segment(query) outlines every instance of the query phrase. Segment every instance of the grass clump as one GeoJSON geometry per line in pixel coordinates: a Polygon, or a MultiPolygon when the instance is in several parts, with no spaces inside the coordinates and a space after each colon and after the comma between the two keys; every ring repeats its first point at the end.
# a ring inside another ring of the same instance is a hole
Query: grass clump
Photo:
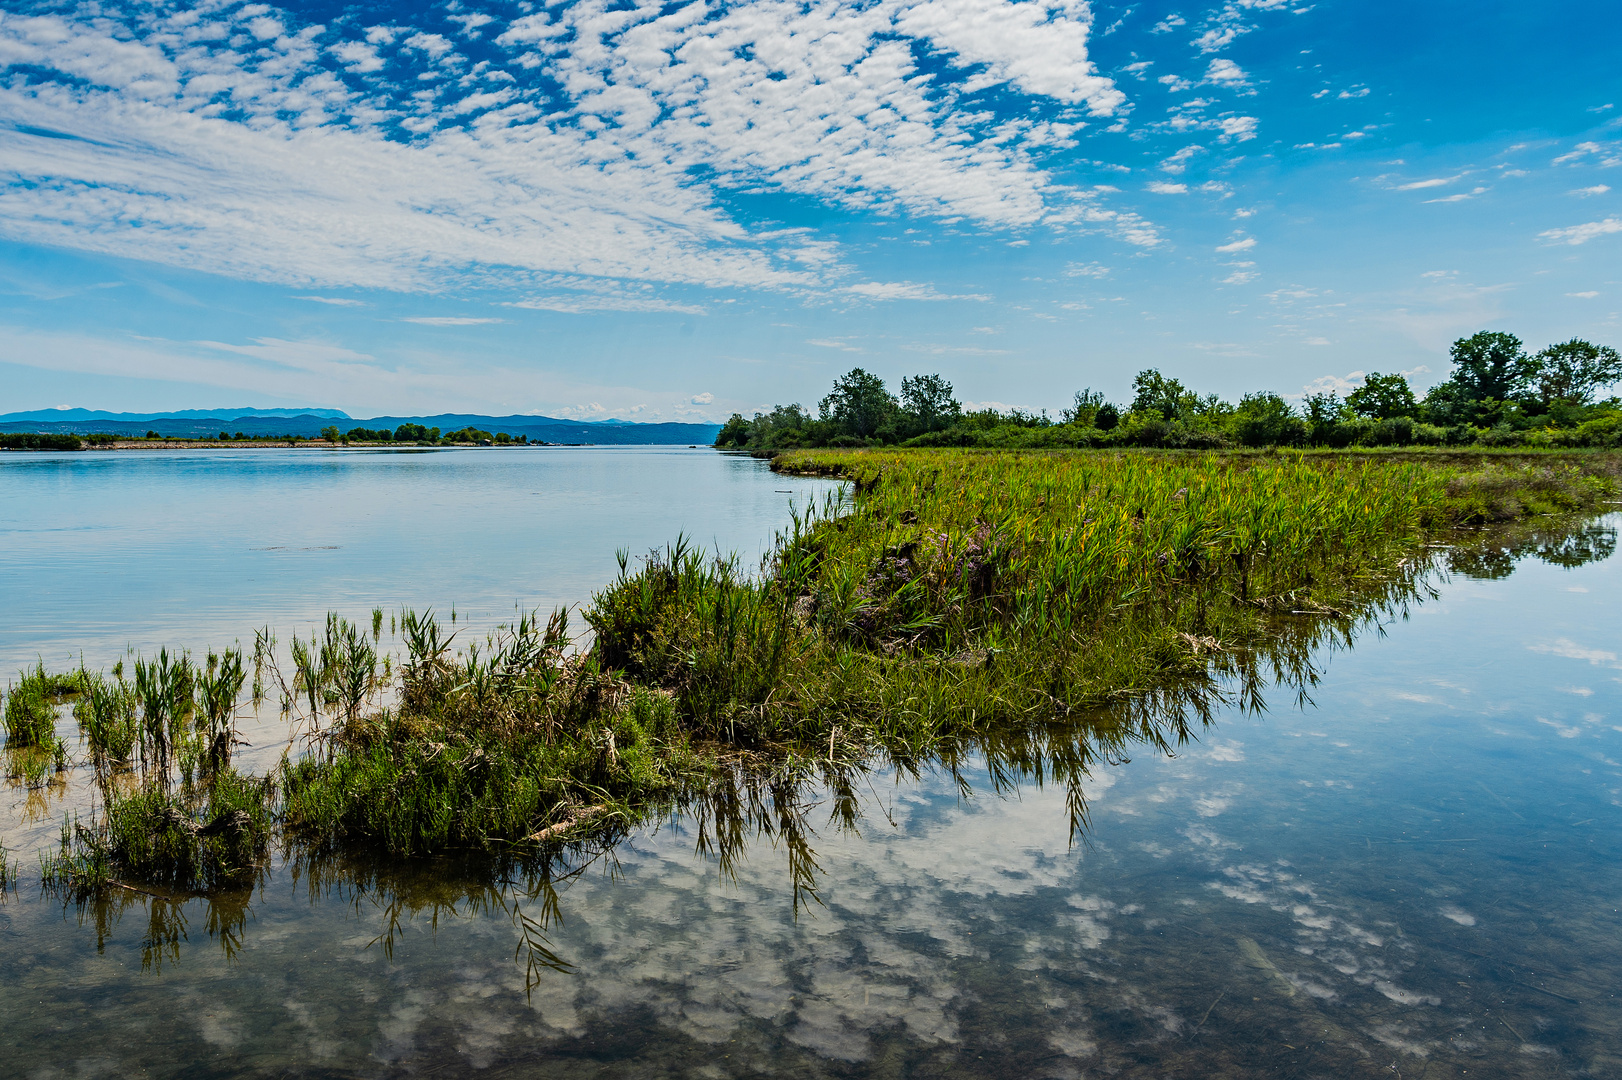
{"type": "Polygon", "coordinates": [[[68,698],[81,692],[83,685],[78,672],[59,674],[48,673],[41,661],[34,670],[19,673],[19,682],[7,687],[4,712],[7,746],[12,747],[52,747],[55,742],[56,707],[68,698]]]}
{"type": "Polygon", "coordinates": [[[272,825],[274,785],[268,780],[244,777],[229,769],[208,777],[205,781],[164,791],[154,784],[137,784],[131,791],[110,787],[104,813],[91,825],[65,821],[58,852],[41,857],[41,882],[85,895],[112,883],[129,889],[131,881],[146,889],[156,888],[179,894],[200,894],[250,881],[267,854],[272,825]]]}
{"type": "Polygon", "coordinates": [[[395,706],[368,712],[352,693],[368,683],[371,661],[346,644],[342,619],[329,624],[337,649],[295,650],[296,678],[316,728],[323,688],[336,688],[334,713],[319,752],[283,766],[281,777],[286,827],[318,845],[370,840],[399,855],[562,836],[577,825],[625,815],[675,784],[691,765],[670,697],[616,678],[592,656],[567,656],[567,618],[559,612],[543,627],[529,615],[458,656],[432,613],[407,613],[401,625],[408,649],[395,706]]]}

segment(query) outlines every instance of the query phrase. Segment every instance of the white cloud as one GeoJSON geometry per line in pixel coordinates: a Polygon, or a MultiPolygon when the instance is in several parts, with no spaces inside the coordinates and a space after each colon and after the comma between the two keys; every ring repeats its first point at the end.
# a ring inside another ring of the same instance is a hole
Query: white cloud
{"type": "Polygon", "coordinates": [[[1594,290],[1575,292],[1565,294],[1569,297],[1587,299],[1597,298],[1601,294],[1594,290]]]}
{"type": "Polygon", "coordinates": [[[705,392],[691,396],[689,400],[692,405],[707,405],[713,403],[715,399],[714,395],[709,392],[705,392]]]}
{"type": "Polygon", "coordinates": [[[1168,74],[1159,77],[1157,81],[1174,93],[1186,91],[1192,88],[1193,83],[1181,77],[1172,74],[1168,74]]]}
{"type": "Polygon", "coordinates": [[[1150,32],[1156,34],[1168,33],[1179,27],[1186,25],[1187,20],[1179,14],[1173,14],[1164,19],[1153,27],[1150,32]]]}
{"type": "Polygon", "coordinates": [[[913,343],[902,346],[906,351],[924,353],[931,355],[960,355],[983,356],[1007,355],[1010,350],[965,346],[951,346],[938,344],[918,343],[913,343]]]}
{"type": "Polygon", "coordinates": [[[1601,184],[1588,187],[1571,190],[1568,194],[1580,197],[1591,197],[1601,195],[1608,193],[1611,189],[1608,185],[1601,184]]]}
{"type": "Polygon", "coordinates": [[[1160,163],[1161,170],[1174,175],[1179,175],[1186,171],[1188,161],[1195,155],[1204,151],[1204,146],[1190,145],[1181,149],[1160,163]]]}
{"type": "Polygon", "coordinates": [[[1594,665],[1616,665],[1618,657],[1616,653],[1608,650],[1590,648],[1580,645],[1568,638],[1559,638],[1552,642],[1535,644],[1526,646],[1530,651],[1584,661],[1594,665]]]}
{"type": "Polygon", "coordinates": [[[968,295],[952,295],[940,293],[932,285],[909,282],[867,282],[845,287],[842,291],[868,299],[885,301],[896,300],[942,301],[949,300],[964,300],[983,301],[990,300],[989,296],[976,294],[968,295]]]}
{"type": "Polygon", "coordinates": [[[1254,238],[1247,237],[1216,247],[1214,250],[1220,253],[1235,253],[1252,249],[1258,244],[1254,238]]]}
{"type": "Polygon", "coordinates": [[[861,348],[851,344],[847,339],[807,339],[806,344],[822,348],[827,348],[845,352],[858,353],[865,351],[861,348]]]}
{"type": "Polygon", "coordinates": [[[1189,190],[1187,184],[1181,183],[1173,183],[1161,181],[1151,181],[1147,186],[1148,191],[1159,194],[1186,194],[1189,190]]]}
{"type": "Polygon", "coordinates": [[[365,302],[356,299],[323,297],[314,295],[298,295],[290,298],[297,300],[317,303],[334,306],[353,307],[359,307],[366,306],[365,302]]]}
{"type": "Polygon", "coordinates": [[[1066,276],[1100,278],[1107,277],[1111,272],[1110,268],[1096,262],[1084,263],[1071,262],[1066,264],[1065,271],[1066,276]]]}
{"type": "Polygon", "coordinates": [[[406,317],[401,320],[405,322],[422,325],[443,327],[458,326],[468,326],[504,322],[500,318],[478,317],[434,317],[424,316],[422,317],[406,317]]]}
{"type": "Polygon", "coordinates": [[[1435,203],[1452,203],[1469,200],[1489,189],[1485,187],[1476,187],[1469,192],[1452,194],[1448,196],[1425,200],[1426,204],[1435,203]]]}
{"type": "Polygon", "coordinates": [[[1622,232],[1622,219],[1614,218],[1607,218],[1602,220],[1564,228],[1547,230],[1539,234],[1540,239],[1553,243],[1563,243],[1571,245],[1578,245],[1599,237],[1622,232]]]}
{"type": "MultiPolygon", "coordinates": [[[[753,232],[733,219],[717,194],[732,187],[782,191],[856,209],[934,216],[994,228],[1042,223],[1108,231],[1133,244],[1158,243],[1150,224],[1049,179],[1041,155],[1072,143],[1080,120],[991,120],[974,95],[998,86],[1107,118],[1126,100],[1088,57],[1091,11],[1079,0],[883,0],[862,8],[836,0],[768,0],[726,8],[637,6],[585,0],[514,19],[497,35],[491,17],[456,8],[463,36],[491,31],[493,59],[473,66],[450,37],[407,26],[312,26],[277,8],[101,8],[0,20],[0,55],[33,74],[0,87],[0,148],[11,180],[0,187],[0,232],[17,241],[67,247],[257,280],[407,290],[562,273],[647,282],[804,291],[830,288],[843,272],[836,257],[806,264],[804,238],[753,232]],[[945,56],[956,71],[927,78],[917,69],[913,47],[945,56]]],[[[529,305],[557,310],[674,310],[658,301],[541,297],[529,305]]]]}
{"type": "Polygon", "coordinates": [[[1392,190],[1403,191],[1420,190],[1444,186],[1455,182],[1461,178],[1462,174],[1450,177],[1440,178],[1434,178],[1411,182],[1395,186],[1392,190]]]}
{"type": "Polygon", "coordinates": [[[1216,58],[1211,61],[1205,76],[1206,82],[1224,86],[1237,87],[1246,85],[1249,77],[1237,64],[1226,58],[1216,58]]]}

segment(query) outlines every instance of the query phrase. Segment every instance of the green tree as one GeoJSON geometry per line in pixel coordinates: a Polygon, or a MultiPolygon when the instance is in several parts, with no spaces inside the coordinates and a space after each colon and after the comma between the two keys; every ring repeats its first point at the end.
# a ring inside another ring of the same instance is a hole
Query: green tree
{"type": "Polygon", "coordinates": [[[1527,355],[1519,338],[1509,333],[1481,331],[1468,338],[1457,339],[1450,350],[1455,368],[1450,381],[1456,384],[1465,400],[1479,402],[1486,400],[1507,401],[1524,396],[1535,371],[1533,361],[1527,355]]]}
{"type": "Polygon", "coordinates": [[[1616,349],[1573,338],[1569,341],[1547,347],[1534,357],[1532,378],[1539,397],[1545,406],[1560,402],[1580,405],[1588,403],[1598,390],[1622,380],[1622,359],[1616,349]]]}
{"type": "Polygon", "coordinates": [[[952,425],[961,417],[961,403],[953,397],[953,385],[938,374],[902,378],[899,406],[907,436],[944,429],[952,425]]]}
{"type": "Polygon", "coordinates": [[[749,444],[752,424],[739,413],[734,412],[718,434],[713,445],[719,448],[743,448],[749,444]]]}
{"type": "Polygon", "coordinates": [[[1271,391],[1244,395],[1229,421],[1233,434],[1243,445],[1256,447],[1297,445],[1306,439],[1307,425],[1283,398],[1271,391]]]}
{"type": "Polygon", "coordinates": [[[329,442],[336,444],[341,437],[341,433],[336,425],[330,425],[321,429],[320,437],[329,442]]]}
{"type": "Polygon", "coordinates": [[[1188,399],[1194,397],[1180,381],[1165,377],[1157,369],[1146,369],[1134,377],[1132,387],[1134,395],[1131,410],[1135,412],[1158,411],[1164,419],[1173,420],[1179,418],[1188,399]]]}
{"type": "Polygon", "coordinates": [[[872,437],[884,423],[892,417],[897,407],[895,400],[887,391],[882,378],[857,367],[837,380],[830,394],[821,401],[819,407],[822,418],[833,422],[843,429],[844,433],[864,439],[872,437]]]}
{"type": "Polygon", "coordinates": [[[1061,412],[1061,422],[1086,427],[1097,426],[1096,422],[1100,411],[1107,405],[1101,392],[1094,391],[1089,387],[1076,392],[1071,406],[1061,412]]]}
{"type": "Polygon", "coordinates": [[[1347,395],[1345,403],[1357,416],[1381,420],[1402,416],[1414,416],[1417,411],[1417,401],[1405,376],[1400,374],[1382,375],[1377,372],[1371,372],[1365,378],[1364,384],[1347,395]]]}

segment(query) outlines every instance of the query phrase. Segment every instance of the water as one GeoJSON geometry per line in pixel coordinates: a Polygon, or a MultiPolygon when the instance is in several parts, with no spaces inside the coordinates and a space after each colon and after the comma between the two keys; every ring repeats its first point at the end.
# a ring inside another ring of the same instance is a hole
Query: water
{"type": "MultiPolygon", "coordinates": [[[[1092,770],[1079,838],[1063,784],[1039,784],[1006,761],[972,760],[959,777],[865,778],[855,828],[840,828],[823,793],[806,791],[789,833],[742,831],[743,847],[716,857],[712,818],[695,810],[542,868],[445,862],[388,866],[279,861],[252,892],[178,904],[131,892],[83,909],[42,894],[28,880],[0,909],[0,1056],[11,1075],[377,1076],[454,1075],[666,1076],[1599,1077],[1622,1075],[1622,697],[1621,594],[1612,520],[1520,559],[1506,549],[1460,558],[1435,598],[1316,661],[1322,676],[1306,704],[1279,687],[1262,714],[1226,708],[1171,757],[1143,749],[1092,770]]],[[[56,820],[63,796],[10,788],[8,822],[56,820]]]]}
{"type": "Polygon", "coordinates": [[[76,664],[81,651],[92,668],[109,666],[130,646],[151,654],[158,646],[223,647],[268,623],[284,635],[317,624],[330,611],[361,619],[375,607],[456,610],[461,625],[490,626],[523,610],[577,605],[612,578],[619,547],[639,555],[684,533],[695,543],[755,561],[787,519],[791,499],[805,506],[832,484],[772,474],[761,460],[681,447],[413,451],[227,450],[0,454],[0,584],[7,615],[0,623],[0,672],[10,674],[42,657],[51,668],[76,664]]]}

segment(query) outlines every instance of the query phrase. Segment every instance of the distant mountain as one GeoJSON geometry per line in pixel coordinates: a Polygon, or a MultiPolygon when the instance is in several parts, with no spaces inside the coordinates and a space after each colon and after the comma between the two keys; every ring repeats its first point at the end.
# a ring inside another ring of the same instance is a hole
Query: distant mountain
{"type": "Polygon", "coordinates": [[[304,415],[345,420],[350,419],[345,412],[333,409],[305,408],[259,409],[242,407],[205,410],[176,410],[148,413],[111,412],[78,408],[38,410],[0,414],[0,424],[44,422],[48,423],[104,421],[118,423],[135,423],[160,419],[234,419],[242,417],[292,417],[304,415]]]}
{"type": "Polygon", "coordinates": [[[225,409],[213,411],[189,410],[158,414],[124,414],[75,409],[0,414],[0,432],[106,433],[138,437],[150,430],[169,436],[207,436],[222,433],[262,438],[290,435],[318,436],[322,428],[335,424],[344,432],[355,427],[393,430],[403,423],[419,424],[446,432],[472,426],[481,430],[527,436],[531,442],[614,445],[657,444],[710,444],[721,427],[717,424],[594,422],[525,415],[498,417],[474,414],[444,414],[414,417],[378,417],[356,420],[334,409],[295,411],[225,409]]]}

